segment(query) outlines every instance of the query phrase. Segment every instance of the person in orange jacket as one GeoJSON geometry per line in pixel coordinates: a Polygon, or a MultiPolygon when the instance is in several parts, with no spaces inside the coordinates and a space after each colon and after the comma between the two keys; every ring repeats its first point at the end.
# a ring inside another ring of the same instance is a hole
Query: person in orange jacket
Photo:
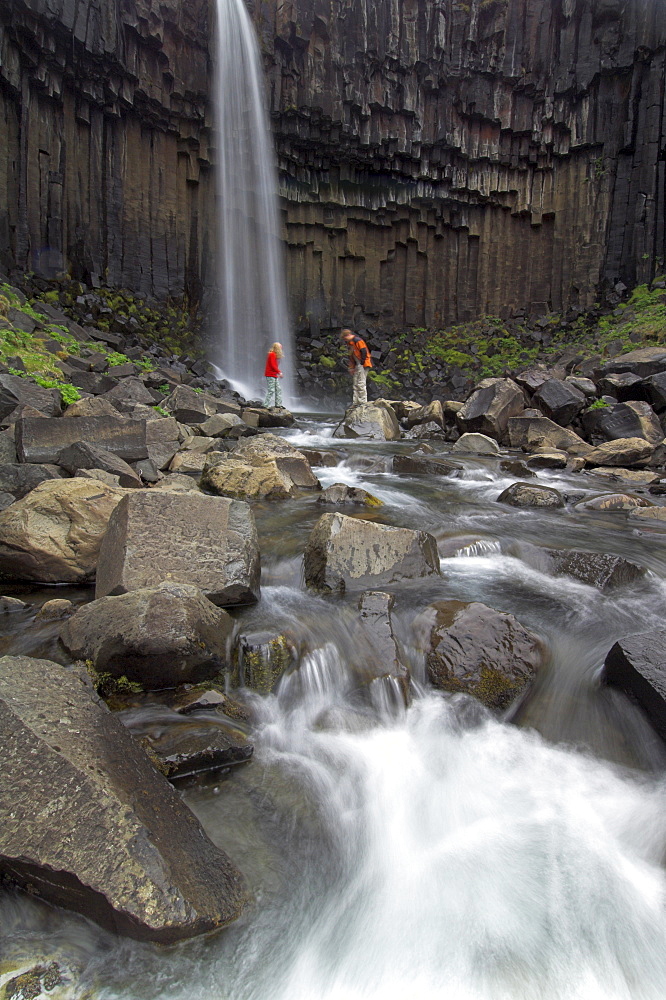
{"type": "Polygon", "coordinates": [[[269,407],[282,408],[283,404],[281,388],[278,380],[284,376],[279,367],[279,359],[283,358],[282,345],[278,341],[272,344],[268,353],[265,368],[265,374],[267,386],[264,402],[264,407],[269,408],[269,407]]]}
{"type": "Polygon", "coordinates": [[[367,370],[372,367],[372,362],[370,352],[366,344],[360,336],[356,335],[349,329],[342,329],[340,337],[349,347],[349,370],[352,375],[353,394],[352,405],[358,405],[367,402],[367,370]]]}

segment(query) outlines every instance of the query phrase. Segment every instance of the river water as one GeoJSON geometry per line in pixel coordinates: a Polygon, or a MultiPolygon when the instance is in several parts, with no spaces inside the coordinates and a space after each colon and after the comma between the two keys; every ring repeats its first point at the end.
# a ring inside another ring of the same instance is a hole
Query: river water
{"type": "MultiPolygon", "coordinates": [[[[238,613],[242,629],[284,627],[300,650],[299,667],[268,697],[246,694],[253,713],[254,759],[224,777],[212,774],[183,788],[183,795],[206,829],[245,874],[253,899],[241,920],[221,934],[166,949],[116,938],[86,921],[11,892],[0,895],[0,952],[14,961],[58,960],[71,979],[52,996],[122,1000],[615,1000],[663,1000],[666,990],[665,847],[666,753],[637,708],[597,682],[605,654],[618,637],[663,625],[666,590],[666,534],[656,526],[632,528],[624,512],[596,513],[569,505],[566,510],[517,510],[495,502],[513,479],[500,472],[497,459],[455,458],[466,467],[461,479],[397,476],[390,471],[392,454],[413,449],[413,443],[366,443],[331,440],[333,422],[319,417],[285,434],[296,445],[338,449],[339,466],[316,470],[324,485],[339,481],[366,488],[385,503],[377,512],[356,515],[431,531],[440,545],[442,576],[395,586],[394,626],[413,671],[415,693],[410,709],[404,709],[386,685],[362,683],[364,666],[372,655],[356,634],[357,595],[321,598],[305,591],[300,561],[308,532],[322,512],[311,493],[291,502],[255,507],[262,544],[262,597],[259,605],[238,613]],[[429,690],[411,626],[415,614],[434,599],[478,600],[513,614],[547,641],[551,658],[527,698],[503,719],[493,717],[472,700],[429,690]],[[544,570],[543,545],[617,553],[649,568],[646,578],[608,594],[544,570]]],[[[599,476],[539,472],[538,481],[564,491],[571,501],[617,489],[599,476]]],[[[41,654],[54,642],[55,626],[42,627],[41,654]]],[[[28,652],[20,633],[2,651],[28,652]]]]}

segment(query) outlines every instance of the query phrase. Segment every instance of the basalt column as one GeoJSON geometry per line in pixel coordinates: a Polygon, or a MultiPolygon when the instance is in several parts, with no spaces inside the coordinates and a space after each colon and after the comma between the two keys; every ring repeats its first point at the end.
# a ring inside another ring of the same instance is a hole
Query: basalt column
{"type": "Polygon", "coordinates": [[[331,0],[268,0],[254,9],[268,69],[280,168],[291,305],[300,327],[313,329],[344,323],[374,323],[388,329],[409,325],[431,328],[484,313],[504,315],[520,308],[541,312],[591,306],[603,285],[649,280],[664,258],[664,171],[666,152],[664,89],[666,6],[659,0],[417,0],[335,2],[331,0]]]}
{"type": "Polygon", "coordinates": [[[159,297],[200,294],[214,239],[213,187],[210,177],[208,90],[209,86],[209,0],[77,0],[5,0],[0,5],[0,265],[33,270],[49,277],[64,271],[89,282],[120,286],[159,297]]]}

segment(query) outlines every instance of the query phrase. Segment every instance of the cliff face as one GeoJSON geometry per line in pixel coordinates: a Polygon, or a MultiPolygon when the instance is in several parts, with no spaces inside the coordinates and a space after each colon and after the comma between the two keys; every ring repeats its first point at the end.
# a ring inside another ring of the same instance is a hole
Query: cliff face
{"type": "MultiPolygon", "coordinates": [[[[663,214],[666,189],[666,5],[660,0],[249,0],[264,55],[280,170],[290,304],[298,327],[312,329],[350,323],[395,328],[410,325],[432,328],[483,313],[563,311],[592,304],[601,285],[646,280],[666,254],[663,214]]],[[[214,280],[214,193],[209,108],[212,0],[6,0],[0,7],[0,132],[0,235],[0,261],[51,274],[70,266],[75,275],[164,297],[188,291],[196,299],[214,280]]]]}
{"type": "Polygon", "coordinates": [[[285,210],[290,298],[301,325],[374,322],[383,328],[408,324],[430,328],[483,313],[502,314],[521,308],[536,312],[591,306],[602,283],[634,283],[653,276],[656,259],[664,259],[664,215],[666,139],[665,76],[666,4],[656,0],[330,0],[257,0],[256,16],[268,70],[285,210]]]}
{"type": "Polygon", "coordinates": [[[6,0],[0,6],[0,261],[51,276],[69,267],[77,278],[129,288],[162,298],[187,292],[197,298],[206,279],[212,194],[208,148],[208,0],[6,0]]]}

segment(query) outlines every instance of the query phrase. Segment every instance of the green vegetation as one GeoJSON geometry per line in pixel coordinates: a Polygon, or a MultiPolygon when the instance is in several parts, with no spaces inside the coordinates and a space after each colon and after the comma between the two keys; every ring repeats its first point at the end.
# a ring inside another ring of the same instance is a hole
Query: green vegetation
{"type": "Polygon", "coordinates": [[[156,405],[152,407],[160,416],[166,417],[170,416],[170,413],[160,405],[156,405]]]}
{"type": "Polygon", "coordinates": [[[609,404],[602,399],[597,399],[592,402],[588,408],[588,410],[594,410],[606,408],[609,408],[609,404]]]}
{"type": "Polygon", "coordinates": [[[107,363],[112,367],[130,363],[130,358],[126,355],[120,352],[113,351],[107,354],[107,363]]]}

